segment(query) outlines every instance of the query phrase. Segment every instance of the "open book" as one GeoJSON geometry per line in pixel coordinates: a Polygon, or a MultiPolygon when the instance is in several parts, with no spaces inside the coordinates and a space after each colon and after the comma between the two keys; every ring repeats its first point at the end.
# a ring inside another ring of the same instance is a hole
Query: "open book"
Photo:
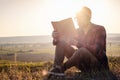
{"type": "Polygon", "coordinates": [[[55,21],[51,22],[55,31],[57,31],[59,34],[59,39],[62,40],[69,42],[71,40],[69,39],[74,39],[77,33],[76,32],[76,31],[72,18],[68,18],[60,21],[55,21]]]}

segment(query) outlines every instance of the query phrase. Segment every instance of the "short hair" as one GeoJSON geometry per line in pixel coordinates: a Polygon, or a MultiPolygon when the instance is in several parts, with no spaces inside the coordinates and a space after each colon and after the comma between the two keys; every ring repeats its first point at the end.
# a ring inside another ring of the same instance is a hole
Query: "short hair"
{"type": "Polygon", "coordinates": [[[76,15],[76,17],[79,17],[80,14],[84,14],[91,18],[91,13],[92,13],[90,9],[91,8],[85,7],[83,7],[76,15]]]}

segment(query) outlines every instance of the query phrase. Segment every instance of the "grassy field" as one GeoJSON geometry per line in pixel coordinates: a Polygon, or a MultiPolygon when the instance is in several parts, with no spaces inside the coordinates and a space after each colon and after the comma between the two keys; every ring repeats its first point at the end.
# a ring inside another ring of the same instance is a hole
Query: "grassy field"
{"type": "MultiPolygon", "coordinates": [[[[0,60],[0,80],[42,80],[46,78],[48,76],[43,76],[43,71],[46,70],[48,71],[51,67],[53,63],[51,60],[47,61],[28,62],[23,62],[17,61],[17,62],[6,60],[0,60]]],[[[12,54],[16,53],[31,54],[38,54],[45,53],[54,54],[55,47],[54,47],[50,44],[8,44],[10,45],[6,44],[8,45],[1,45],[0,48],[0,54],[12,54]]],[[[112,73],[120,80],[120,45],[118,44],[107,44],[107,54],[109,61],[109,66],[112,73]]],[[[75,72],[79,71],[74,67],[67,70],[65,74],[66,74],[67,78],[71,77],[75,78],[71,80],[113,80],[107,75],[109,74],[102,73],[98,73],[98,75],[94,74],[91,79],[91,75],[87,74],[86,75],[82,74],[76,77],[75,76],[75,72]],[[101,78],[99,79],[92,79],[93,77],[97,77],[96,76],[101,78]]],[[[54,80],[63,80],[65,79],[61,79],[57,78],[54,80]]],[[[49,55],[48,57],[44,57],[48,59],[49,59],[49,55]]],[[[67,79],[65,80],[69,80],[71,79],[67,79]]],[[[21,57],[24,58],[26,57],[21,57]]],[[[43,59],[42,57],[41,59],[43,59]]]]}
{"type": "Polygon", "coordinates": [[[112,44],[111,43],[111,47],[110,44],[107,44],[107,50],[106,48],[107,52],[107,55],[110,56],[120,56],[120,43],[116,44],[118,43],[114,44],[116,43],[112,44]]]}
{"type": "MultiPolygon", "coordinates": [[[[12,61],[8,61],[2,60],[4,61],[0,61],[0,80],[42,80],[46,78],[47,77],[42,75],[44,74],[42,73],[45,69],[46,70],[48,71],[52,65],[52,62],[33,62],[35,63],[29,62],[30,63],[20,62],[15,63],[12,61]]],[[[116,77],[120,79],[120,57],[109,57],[109,63],[110,69],[115,76],[116,74],[116,77]]],[[[77,78],[73,76],[75,75],[73,74],[77,71],[79,71],[73,67],[73,68],[70,69],[66,71],[66,75],[69,79],[69,77],[73,77],[76,78],[73,80],[92,80],[91,77],[91,76],[87,74],[87,76],[83,75],[85,76],[77,76],[77,78]]],[[[99,75],[97,75],[97,78],[99,77],[101,78],[96,80],[113,80],[111,79],[106,79],[110,77],[108,77],[108,74],[103,73],[99,73],[99,75]],[[104,77],[104,78],[101,77],[105,76],[104,77]]],[[[64,80],[62,79],[54,79],[57,80],[64,80]]],[[[95,77],[96,77],[96,75],[94,76],[92,76],[92,78],[95,77]]]]}
{"type": "Polygon", "coordinates": [[[26,44],[22,43],[20,44],[1,44],[0,47],[0,54],[7,54],[20,53],[31,53],[35,54],[42,53],[48,53],[53,54],[54,53],[54,49],[55,47],[51,44],[53,43],[32,43],[34,44],[30,43],[24,43],[26,44]]]}

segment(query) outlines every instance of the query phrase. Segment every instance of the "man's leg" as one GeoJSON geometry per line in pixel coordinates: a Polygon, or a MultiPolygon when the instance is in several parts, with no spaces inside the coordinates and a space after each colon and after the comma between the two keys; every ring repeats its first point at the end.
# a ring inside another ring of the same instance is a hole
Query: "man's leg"
{"type": "MultiPolygon", "coordinates": [[[[62,66],[64,59],[65,55],[67,58],[70,58],[73,54],[75,51],[72,47],[69,46],[71,45],[69,45],[63,41],[61,41],[56,45],[55,56],[54,63],[53,67],[56,68],[56,67],[59,68],[62,66]]],[[[53,72],[56,72],[54,70],[53,68],[53,72]]]]}
{"type": "MultiPolygon", "coordinates": [[[[65,57],[70,58],[73,54],[75,51],[72,47],[69,46],[71,45],[69,45],[63,41],[59,41],[59,42],[56,46],[55,55],[53,67],[50,71],[50,72],[59,73],[64,73],[64,69],[63,65],[64,57],[67,56],[65,57]]],[[[51,78],[52,74],[51,73],[48,77],[48,79],[51,78]]]]}
{"type": "Polygon", "coordinates": [[[65,46],[64,42],[60,42],[56,45],[55,54],[54,61],[54,65],[61,65],[62,64],[64,59],[65,49],[63,48],[65,48],[64,44],[65,46]]]}
{"type": "Polygon", "coordinates": [[[93,56],[91,52],[90,52],[85,48],[81,48],[79,49],[78,49],[68,61],[64,63],[64,66],[65,70],[73,66],[75,66],[81,70],[82,71],[86,71],[91,70],[92,67],[93,69],[98,66],[99,62],[98,64],[98,61],[95,56],[93,56]]]}

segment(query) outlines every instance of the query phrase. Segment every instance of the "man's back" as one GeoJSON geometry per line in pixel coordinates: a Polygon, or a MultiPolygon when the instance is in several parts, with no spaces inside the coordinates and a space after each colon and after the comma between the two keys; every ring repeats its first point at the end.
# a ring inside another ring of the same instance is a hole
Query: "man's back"
{"type": "Polygon", "coordinates": [[[84,45],[81,47],[87,48],[100,62],[101,63],[106,66],[108,64],[106,54],[106,32],[103,26],[92,24],[90,26],[89,32],[88,30],[87,34],[84,34],[84,32],[82,30],[78,29],[79,38],[78,41],[84,45]]]}

